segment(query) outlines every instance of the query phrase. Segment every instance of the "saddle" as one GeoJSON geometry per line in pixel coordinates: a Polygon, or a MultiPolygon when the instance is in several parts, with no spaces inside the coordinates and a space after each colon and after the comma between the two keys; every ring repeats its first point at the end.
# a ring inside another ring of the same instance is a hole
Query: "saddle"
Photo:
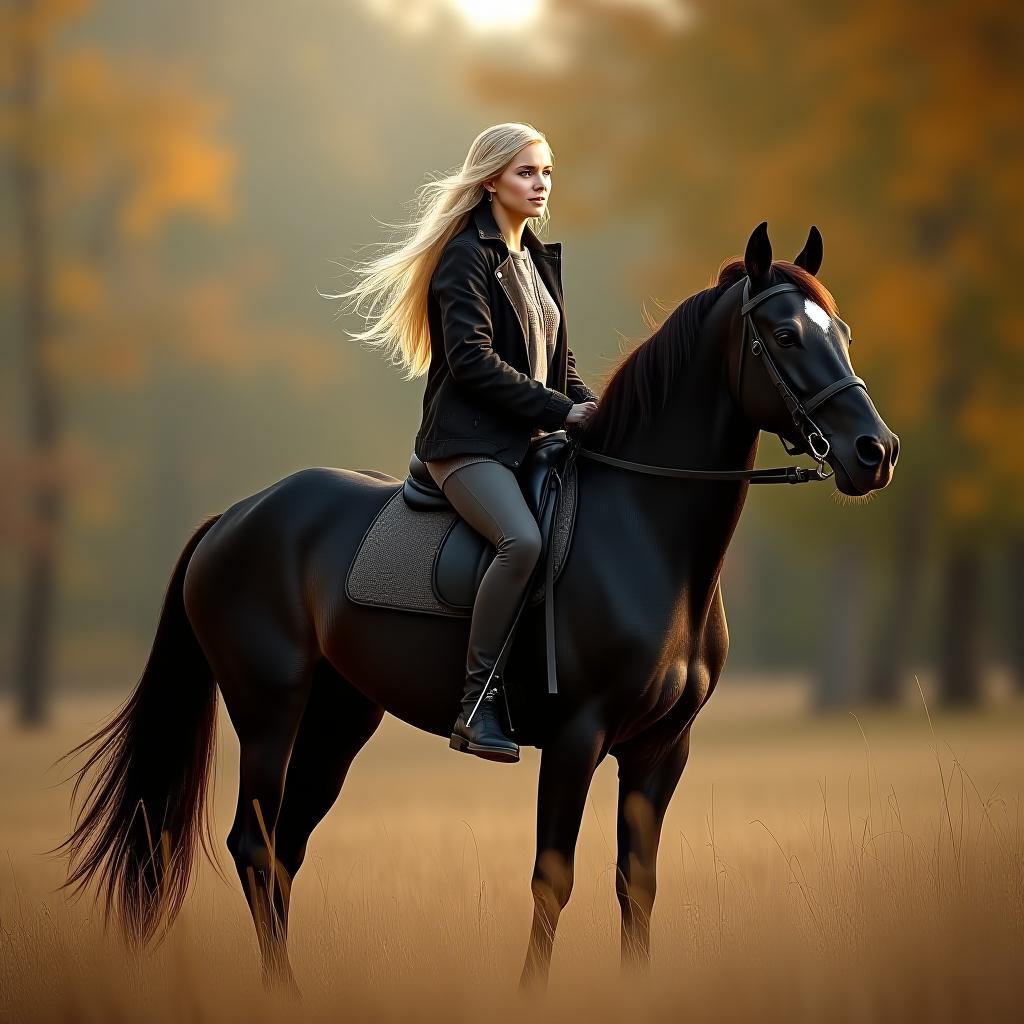
{"type": "MultiPolygon", "coordinates": [[[[449,615],[470,616],[481,579],[496,553],[496,547],[463,520],[434,482],[423,462],[413,453],[407,478],[384,506],[364,535],[346,578],[346,595],[356,603],[449,615]]],[[[575,445],[562,430],[533,438],[516,476],[525,499],[538,524],[542,540],[541,554],[522,606],[544,600],[548,686],[548,692],[556,693],[554,618],[554,584],[566,562],[576,511],[575,445]]],[[[512,647],[506,641],[497,671],[501,669],[512,647]]]]}

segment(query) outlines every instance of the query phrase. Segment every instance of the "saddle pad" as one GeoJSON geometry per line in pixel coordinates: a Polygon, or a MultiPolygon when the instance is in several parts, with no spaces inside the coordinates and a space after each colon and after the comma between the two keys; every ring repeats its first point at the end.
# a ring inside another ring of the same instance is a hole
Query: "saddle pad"
{"type": "MultiPolygon", "coordinates": [[[[355,603],[442,615],[466,617],[472,615],[472,608],[453,606],[439,601],[432,587],[432,571],[441,543],[458,517],[453,508],[428,511],[408,508],[400,486],[380,511],[365,534],[348,571],[345,587],[347,597],[355,603]]],[[[554,560],[553,575],[556,582],[566,560],[577,506],[577,474],[573,463],[564,479],[557,520],[554,526],[554,560]]],[[[529,601],[530,606],[543,600],[546,587],[542,576],[529,601]]],[[[481,537],[481,542],[493,555],[496,549],[481,537]]]]}

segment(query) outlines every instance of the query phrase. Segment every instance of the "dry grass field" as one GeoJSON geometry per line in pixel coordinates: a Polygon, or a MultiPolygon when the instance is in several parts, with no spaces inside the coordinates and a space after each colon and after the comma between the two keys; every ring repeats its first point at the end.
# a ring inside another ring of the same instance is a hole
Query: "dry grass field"
{"type": "MultiPolygon", "coordinates": [[[[120,700],[113,696],[63,701],[52,729],[32,736],[12,729],[9,707],[2,707],[0,754],[0,1021],[164,1021],[271,1022],[460,1020],[715,1021],[955,1021],[1020,1019],[1018,973],[1024,960],[1023,701],[1007,697],[979,715],[927,715],[921,699],[897,713],[808,717],[800,685],[731,685],[727,677],[693,728],[690,762],[666,820],[659,862],[659,893],[652,924],[653,967],[644,979],[619,976],[618,909],[614,894],[615,762],[609,759],[598,771],[581,831],[573,896],[561,920],[547,997],[519,995],[516,985],[529,930],[537,751],[528,749],[517,767],[479,761],[390,719],[356,761],[339,802],[315,833],[294,889],[291,951],[303,1001],[265,994],[260,983],[254,936],[239,884],[224,851],[225,885],[205,861],[182,913],[163,946],[135,961],[103,926],[92,896],[72,904],[53,891],[63,875],[61,862],[40,855],[68,831],[70,787],[51,762],[98,725],[120,700]]],[[[217,835],[226,836],[235,800],[236,739],[222,717],[214,794],[217,835]]]]}

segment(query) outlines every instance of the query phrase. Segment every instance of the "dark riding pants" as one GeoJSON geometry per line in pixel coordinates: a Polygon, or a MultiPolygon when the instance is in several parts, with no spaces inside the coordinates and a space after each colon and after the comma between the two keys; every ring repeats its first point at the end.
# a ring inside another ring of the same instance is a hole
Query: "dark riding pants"
{"type": "Polygon", "coordinates": [[[443,489],[445,496],[463,519],[497,548],[496,554],[482,578],[473,607],[467,658],[467,692],[476,696],[486,681],[512,624],[516,612],[541,553],[542,539],[535,517],[527,504],[513,471],[495,460],[473,463],[458,469],[446,479],[443,489]]]}

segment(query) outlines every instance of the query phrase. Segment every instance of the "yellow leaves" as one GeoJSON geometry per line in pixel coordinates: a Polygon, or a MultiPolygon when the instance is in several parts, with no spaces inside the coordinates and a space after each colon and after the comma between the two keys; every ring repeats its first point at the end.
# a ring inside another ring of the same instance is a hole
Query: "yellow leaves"
{"type": "Polygon", "coordinates": [[[1019,375],[1024,368],[1024,316],[1018,304],[1015,303],[999,311],[995,319],[995,331],[999,337],[1001,345],[1006,352],[1014,354],[1017,358],[1017,365],[1016,370],[1019,375]]]}
{"type": "Polygon", "coordinates": [[[981,448],[989,444],[997,444],[1006,436],[1004,432],[1007,426],[1007,409],[1001,408],[991,395],[982,395],[975,393],[964,405],[960,415],[958,426],[965,436],[981,448]]]}
{"type": "Polygon", "coordinates": [[[76,361],[80,371],[86,371],[91,381],[111,390],[126,392],[138,389],[150,374],[149,356],[137,324],[112,321],[107,331],[98,332],[91,337],[84,348],[71,350],[72,358],[64,360],[65,370],[76,361]]]}
{"type": "Polygon", "coordinates": [[[25,54],[33,51],[37,52],[46,46],[50,38],[63,28],[66,23],[80,16],[93,5],[93,0],[34,0],[29,4],[17,7],[10,3],[5,3],[0,11],[0,38],[3,44],[0,48],[0,81],[7,86],[25,54]]]}
{"type": "Polygon", "coordinates": [[[69,54],[57,64],[59,95],[64,101],[75,101],[84,108],[91,107],[98,110],[112,105],[122,92],[112,58],[98,49],[84,47],[69,54]]]}
{"type": "Polygon", "coordinates": [[[19,143],[47,162],[48,176],[65,205],[78,205],[96,193],[106,205],[105,215],[130,242],[150,239],[174,214],[189,212],[222,224],[234,213],[233,190],[238,157],[232,147],[217,136],[225,112],[224,103],[201,94],[182,71],[139,58],[113,57],[97,49],[81,48],[55,59],[52,94],[37,115],[34,130],[19,143]]]}
{"type": "Polygon", "coordinates": [[[78,520],[85,526],[105,526],[119,521],[123,510],[119,501],[119,478],[124,476],[128,466],[123,456],[102,450],[90,439],[83,436],[69,436],[63,443],[63,461],[73,485],[78,520]]]}
{"type": "Polygon", "coordinates": [[[871,347],[870,367],[895,384],[887,389],[886,418],[907,428],[928,418],[934,406],[937,384],[944,372],[950,355],[941,342],[940,333],[949,314],[950,295],[942,278],[924,266],[895,262],[876,268],[875,274],[864,281],[857,303],[857,317],[851,324],[854,342],[850,353],[856,370],[862,374],[870,372],[861,355],[865,347],[871,347]]]}
{"type": "Polygon", "coordinates": [[[982,233],[976,230],[962,230],[949,239],[943,255],[956,277],[966,282],[985,282],[993,270],[992,257],[989,241],[982,233]]]}
{"type": "Polygon", "coordinates": [[[93,316],[98,314],[102,308],[107,297],[102,277],[93,266],[81,262],[69,261],[58,266],[55,271],[53,297],[55,310],[69,316],[93,316]]]}
{"type": "Polygon", "coordinates": [[[1019,442],[1024,435],[1024,406],[1020,401],[1018,390],[1019,378],[989,376],[976,388],[965,402],[957,419],[956,429],[970,447],[972,460],[976,474],[984,473],[997,489],[1014,488],[1019,492],[1024,486],[1024,447],[1019,442]]]}
{"type": "Polygon", "coordinates": [[[59,327],[37,343],[43,363],[64,388],[73,393],[98,388],[113,392],[135,392],[166,366],[185,366],[196,372],[217,372],[233,379],[271,372],[281,383],[311,397],[335,385],[349,358],[345,348],[326,336],[282,323],[263,324],[251,313],[255,299],[266,285],[267,264],[259,261],[238,266],[226,277],[182,284],[153,280],[141,271],[111,287],[92,266],[73,262],[56,268],[52,302],[59,327]]]}
{"type": "Polygon", "coordinates": [[[988,503],[987,490],[977,477],[957,474],[948,476],[943,481],[943,502],[949,519],[956,523],[963,525],[980,522],[988,503]]]}
{"type": "Polygon", "coordinates": [[[162,111],[163,115],[136,134],[134,159],[137,172],[136,186],[121,214],[121,225],[130,238],[150,237],[170,214],[185,210],[201,214],[218,223],[224,223],[235,212],[231,189],[237,164],[237,156],[227,145],[214,140],[208,129],[220,112],[220,105],[192,96],[179,95],[162,111]]]}

